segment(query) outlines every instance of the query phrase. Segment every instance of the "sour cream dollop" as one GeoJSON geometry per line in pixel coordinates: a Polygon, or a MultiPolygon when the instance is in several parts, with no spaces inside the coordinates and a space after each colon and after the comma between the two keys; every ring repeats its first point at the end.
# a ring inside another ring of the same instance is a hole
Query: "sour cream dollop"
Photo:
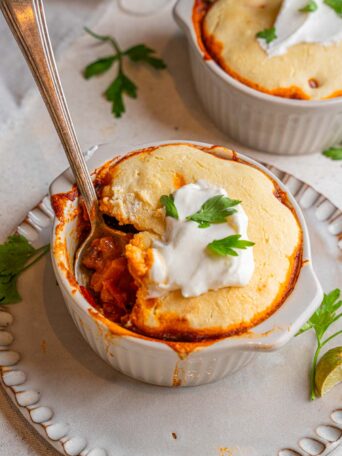
{"type": "Polygon", "coordinates": [[[174,193],[174,202],[178,211],[179,219],[166,216],[166,231],[163,239],[154,241],[153,248],[153,263],[150,273],[151,284],[149,288],[149,297],[160,297],[172,290],[180,290],[184,297],[191,297],[200,295],[208,291],[230,286],[246,286],[251,279],[254,269],[253,248],[241,249],[237,250],[239,256],[219,256],[208,253],[207,245],[214,240],[218,240],[234,234],[240,234],[242,239],[247,240],[248,217],[240,204],[234,207],[238,211],[227,218],[225,223],[213,224],[206,228],[200,228],[196,222],[186,220],[186,217],[197,212],[206,201],[214,196],[221,195],[227,196],[226,191],[203,180],[182,187],[174,193]]]}
{"type": "Polygon", "coordinates": [[[325,4],[323,0],[316,0],[318,8],[313,12],[300,12],[299,10],[308,4],[308,0],[284,0],[274,25],[276,30],[277,38],[269,43],[262,39],[258,39],[261,46],[267,53],[271,57],[278,55],[284,54],[290,47],[300,43],[320,43],[324,45],[329,45],[338,42],[342,39],[342,19],[332,8],[325,4]]]}

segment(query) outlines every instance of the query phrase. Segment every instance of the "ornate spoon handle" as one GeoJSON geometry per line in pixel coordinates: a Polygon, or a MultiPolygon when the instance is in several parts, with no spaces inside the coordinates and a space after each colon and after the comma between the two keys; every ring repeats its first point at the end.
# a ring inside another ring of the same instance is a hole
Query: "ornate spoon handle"
{"type": "Polygon", "coordinates": [[[94,187],[77,139],[61,84],[47,28],[42,0],[0,0],[0,8],[29,66],[46,105],[61,141],[68,159],[79,189],[85,201],[89,215],[92,219],[97,211],[98,203],[94,187]]]}

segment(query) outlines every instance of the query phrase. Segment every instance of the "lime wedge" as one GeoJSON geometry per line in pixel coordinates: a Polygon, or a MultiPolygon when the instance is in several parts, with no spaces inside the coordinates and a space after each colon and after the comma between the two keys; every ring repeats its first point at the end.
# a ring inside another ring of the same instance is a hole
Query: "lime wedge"
{"type": "Polygon", "coordinates": [[[324,395],[337,384],[342,381],[342,347],[340,346],[332,349],[325,353],[317,364],[315,376],[315,383],[318,395],[322,396],[324,395]]]}

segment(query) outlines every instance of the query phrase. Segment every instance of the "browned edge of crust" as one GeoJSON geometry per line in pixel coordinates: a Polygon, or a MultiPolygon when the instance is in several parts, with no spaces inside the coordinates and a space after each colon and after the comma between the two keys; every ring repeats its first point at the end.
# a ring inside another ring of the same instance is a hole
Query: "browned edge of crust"
{"type": "MultiPolygon", "coordinates": [[[[204,18],[214,3],[210,3],[206,0],[194,0],[192,19],[198,45],[203,53],[204,60],[213,60],[229,75],[243,84],[251,88],[260,92],[279,97],[284,98],[302,100],[311,100],[312,98],[305,92],[301,88],[294,85],[287,87],[281,87],[273,89],[268,89],[259,84],[253,82],[242,76],[232,69],[222,57],[223,44],[208,33],[204,26],[204,18]]],[[[334,98],[342,96],[342,90],[338,90],[323,98],[321,100],[334,98]]]]}
{"type": "MultiPolygon", "coordinates": [[[[108,183],[108,176],[114,168],[126,160],[141,153],[150,153],[162,146],[173,145],[183,145],[192,146],[223,160],[229,160],[239,162],[252,167],[263,173],[272,183],[275,190],[273,195],[292,212],[300,229],[301,237],[297,247],[291,259],[293,266],[290,270],[285,282],[285,286],[280,289],[275,299],[276,304],[258,315],[249,323],[224,332],[218,328],[203,331],[199,330],[194,331],[186,327],[184,320],[172,316],[175,326],[175,331],[168,330],[166,337],[163,329],[156,331],[145,327],[143,332],[135,327],[133,331],[122,327],[117,323],[110,321],[102,315],[98,319],[104,322],[109,322],[112,333],[123,335],[134,335],[145,339],[163,341],[169,344],[193,343],[202,345],[209,341],[213,343],[223,338],[240,335],[270,317],[284,302],[291,293],[297,281],[302,265],[303,235],[300,223],[296,212],[288,198],[287,193],[283,191],[275,180],[259,167],[240,158],[236,152],[220,146],[213,146],[207,147],[189,143],[179,143],[165,144],[137,150],[109,161],[94,171],[96,187],[100,195],[102,187],[108,183]],[[186,335],[179,339],[179,325],[186,330],[186,335]],[[228,153],[226,158],[218,153],[228,153]],[[118,331],[113,332],[116,326],[118,331]]],[[[73,200],[79,195],[77,189],[74,185],[69,192],[53,195],[51,199],[53,208],[59,221],[56,230],[57,239],[67,221],[63,216],[64,210],[68,201],[73,200]]],[[[101,314],[101,310],[98,306],[94,305],[94,301],[85,290],[76,283],[73,272],[67,265],[58,264],[60,268],[65,271],[71,286],[78,289],[86,300],[101,314]]],[[[54,254],[59,249],[66,249],[65,243],[60,244],[56,241],[54,248],[54,254]]],[[[80,211],[76,210],[72,218],[80,215],[80,211]]],[[[188,348],[191,352],[197,347],[188,348]]]]}

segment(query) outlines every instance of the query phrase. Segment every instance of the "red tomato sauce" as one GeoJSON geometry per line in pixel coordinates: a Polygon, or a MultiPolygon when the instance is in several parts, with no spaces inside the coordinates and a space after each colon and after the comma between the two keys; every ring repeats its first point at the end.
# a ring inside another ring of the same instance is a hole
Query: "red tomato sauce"
{"type": "Polygon", "coordinates": [[[136,294],[137,288],[128,270],[127,263],[127,259],[122,255],[122,251],[116,244],[114,240],[110,235],[93,240],[89,249],[85,254],[82,262],[83,266],[90,270],[91,274],[88,289],[94,297],[95,301],[102,310],[105,317],[117,323],[124,323],[131,310],[136,298],[136,294]]]}

